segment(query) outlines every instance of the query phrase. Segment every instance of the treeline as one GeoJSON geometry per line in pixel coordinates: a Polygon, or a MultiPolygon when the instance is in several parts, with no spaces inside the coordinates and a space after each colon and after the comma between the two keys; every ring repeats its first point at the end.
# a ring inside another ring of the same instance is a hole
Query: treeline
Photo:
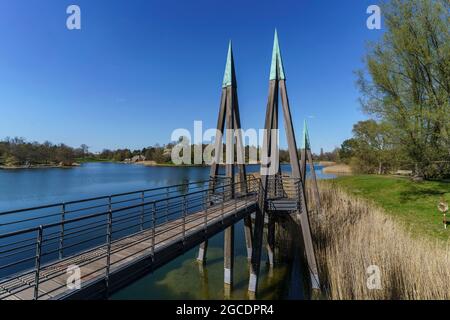
{"type": "Polygon", "coordinates": [[[401,169],[411,169],[416,177],[425,178],[437,178],[450,177],[450,31],[448,22],[450,18],[450,3],[446,0],[393,0],[384,4],[383,10],[386,31],[381,41],[372,44],[365,58],[366,70],[359,71],[358,86],[362,94],[361,103],[364,111],[375,119],[357,123],[353,129],[354,137],[343,144],[341,156],[359,171],[366,172],[386,173],[401,169]]]}
{"type": "Polygon", "coordinates": [[[450,178],[450,156],[446,156],[445,150],[437,150],[432,154],[428,155],[426,162],[418,162],[422,157],[418,159],[410,156],[406,147],[402,145],[396,133],[386,122],[378,122],[374,120],[369,120],[365,121],[361,121],[354,125],[353,132],[353,138],[344,141],[339,151],[339,159],[343,162],[349,164],[352,168],[354,172],[376,174],[390,174],[398,172],[400,170],[413,172],[414,176],[430,179],[435,179],[450,178]]]}
{"type": "Polygon", "coordinates": [[[20,166],[47,165],[56,165],[69,166],[74,164],[76,158],[84,157],[87,152],[87,146],[83,145],[79,148],[73,148],[63,144],[55,145],[48,141],[43,143],[33,142],[27,142],[24,138],[7,138],[0,142],[0,165],[9,167],[20,166]]]}
{"type": "Polygon", "coordinates": [[[77,148],[71,147],[65,144],[54,144],[47,141],[43,143],[35,142],[29,142],[22,138],[17,137],[13,138],[8,137],[0,142],[0,166],[11,167],[21,167],[45,165],[53,166],[57,165],[64,166],[71,166],[77,162],[96,161],[113,161],[122,162],[135,156],[143,156],[146,160],[158,163],[171,163],[171,158],[170,150],[174,146],[170,144],[164,146],[156,145],[138,150],[122,149],[113,150],[105,149],[99,153],[95,153],[89,152],[89,147],[84,144],[77,148]]]}
{"type": "MultiPolygon", "coordinates": [[[[106,149],[99,153],[91,153],[87,144],[82,144],[79,148],[74,148],[62,143],[57,145],[47,141],[43,143],[35,142],[28,142],[24,138],[7,138],[0,142],[0,166],[9,167],[46,166],[71,166],[78,162],[103,161],[121,162],[132,161],[137,157],[137,161],[152,161],[158,164],[172,164],[171,155],[172,150],[176,143],[174,142],[162,146],[158,144],[141,149],[132,150],[127,148],[114,150],[106,149]]],[[[323,152],[312,155],[315,161],[339,161],[339,150],[337,149],[332,152],[323,152]]],[[[245,148],[245,161],[249,164],[249,155],[253,153],[258,154],[258,160],[260,160],[260,148],[247,146],[245,148]]],[[[279,154],[280,158],[280,163],[286,163],[290,162],[288,150],[280,150],[279,154]]],[[[191,163],[195,164],[195,148],[200,146],[190,145],[191,151],[191,163]]],[[[226,159],[226,145],[223,145],[223,159],[226,159]]],[[[204,144],[201,147],[203,152],[208,145],[204,144]]],[[[235,153],[235,161],[238,157],[235,153]]],[[[300,157],[300,149],[298,153],[300,157]]]]}
{"type": "Polygon", "coordinates": [[[120,149],[114,150],[104,149],[101,153],[94,155],[90,155],[94,158],[100,160],[114,161],[121,162],[131,159],[136,156],[144,156],[146,161],[153,161],[159,164],[167,163],[171,163],[171,155],[170,151],[174,144],[169,144],[162,146],[156,144],[155,146],[151,146],[146,148],[133,150],[127,149],[120,149]]]}

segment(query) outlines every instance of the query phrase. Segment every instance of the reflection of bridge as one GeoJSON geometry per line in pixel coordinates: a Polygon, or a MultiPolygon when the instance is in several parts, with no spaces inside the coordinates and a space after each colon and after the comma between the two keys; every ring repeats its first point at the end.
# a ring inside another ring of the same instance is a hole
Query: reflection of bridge
{"type": "MultiPolygon", "coordinates": [[[[248,290],[253,295],[257,291],[263,241],[264,223],[267,219],[267,248],[269,263],[273,267],[276,222],[274,218],[276,214],[292,214],[300,230],[312,288],[319,289],[320,285],[309,221],[305,185],[306,161],[310,163],[313,181],[315,177],[307,131],[304,132],[301,162],[299,158],[287,93],[285,75],[277,35],[275,35],[265,127],[266,133],[262,149],[261,178],[246,175],[244,163],[242,136],[227,135],[226,153],[227,160],[225,177],[219,175],[219,163],[222,152],[222,137],[216,137],[215,148],[215,158],[211,168],[210,181],[162,187],[155,189],[0,213],[0,299],[41,299],[98,298],[105,297],[130,283],[145,274],[154,270],[194,247],[200,245],[198,260],[205,263],[208,239],[224,229],[224,282],[228,290],[233,284],[234,249],[234,224],[243,219],[250,273],[248,290]],[[278,132],[278,103],[280,95],[292,171],[291,177],[283,177],[278,160],[278,136],[272,136],[273,131],[278,132]],[[234,160],[235,145],[238,151],[237,155],[238,165],[234,160]],[[81,276],[81,286],[77,287],[77,275],[81,276]]],[[[217,128],[223,134],[226,124],[226,129],[235,130],[241,128],[233,54],[230,44],[222,90],[222,95],[217,128]]],[[[317,184],[314,183],[314,195],[317,213],[320,209],[317,184]]]]}
{"type": "MultiPolygon", "coordinates": [[[[3,274],[13,272],[0,282],[0,299],[55,299],[78,298],[101,298],[127,285],[143,275],[156,269],[256,211],[262,194],[261,179],[251,177],[247,179],[244,191],[240,182],[233,186],[223,177],[211,190],[209,181],[173,186],[118,195],[4,213],[3,217],[13,216],[30,218],[12,219],[0,226],[4,228],[13,226],[17,229],[32,224],[36,226],[0,235],[1,258],[8,261],[0,266],[3,274]],[[67,285],[75,271],[70,266],[78,266],[81,276],[81,289],[69,289],[67,285]]],[[[278,212],[298,211],[297,183],[289,178],[284,178],[284,183],[273,182],[266,206],[278,212]]]]}

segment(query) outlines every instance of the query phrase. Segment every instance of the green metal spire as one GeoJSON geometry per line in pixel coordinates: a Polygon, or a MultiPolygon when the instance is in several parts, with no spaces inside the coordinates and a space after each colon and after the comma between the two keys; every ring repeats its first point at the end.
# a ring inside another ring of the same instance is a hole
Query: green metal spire
{"type": "Polygon", "coordinates": [[[274,43],[273,48],[272,61],[270,75],[270,80],[284,80],[286,79],[285,75],[281,56],[281,52],[279,47],[279,43],[278,39],[277,30],[275,29],[274,43]]]}
{"type": "Polygon", "coordinates": [[[224,76],[223,83],[223,88],[230,86],[236,87],[236,81],[234,65],[234,61],[232,49],[232,43],[230,39],[229,45],[227,59],[224,76]]]}
{"type": "Polygon", "coordinates": [[[308,129],[307,122],[305,119],[304,123],[303,136],[302,140],[302,144],[301,148],[304,149],[310,149],[310,142],[308,129]]]}

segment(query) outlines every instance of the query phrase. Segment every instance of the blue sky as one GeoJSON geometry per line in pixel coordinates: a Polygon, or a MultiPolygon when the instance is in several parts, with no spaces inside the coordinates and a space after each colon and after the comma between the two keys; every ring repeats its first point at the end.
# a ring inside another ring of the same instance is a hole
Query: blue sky
{"type": "Polygon", "coordinates": [[[274,28],[278,29],[293,117],[297,136],[301,136],[303,120],[307,118],[314,151],[331,150],[351,135],[352,124],[367,117],[360,110],[354,72],[361,67],[367,41],[378,39],[383,31],[366,29],[367,7],[378,2],[374,0],[297,0],[291,1],[241,0],[237,1],[193,0],[173,1],[127,0],[0,0],[0,138],[18,136],[42,142],[46,140],[77,146],[85,142],[93,151],[121,147],[140,148],[157,143],[167,143],[173,130],[179,128],[193,129],[193,120],[203,120],[205,128],[213,128],[216,123],[229,38],[233,41],[242,122],[243,128],[262,128],[264,121],[274,28]],[[82,30],[69,31],[66,27],[66,7],[74,3],[81,7],[82,30]]]}

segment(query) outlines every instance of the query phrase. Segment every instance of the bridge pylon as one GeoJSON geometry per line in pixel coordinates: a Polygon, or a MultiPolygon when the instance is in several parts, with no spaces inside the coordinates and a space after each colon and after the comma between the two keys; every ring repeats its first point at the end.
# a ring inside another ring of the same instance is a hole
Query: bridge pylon
{"type": "Polygon", "coordinates": [[[270,74],[269,91],[265,122],[265,132],[262,153],[261,176],[263,199],[260,203],[260,209],[255,214],[255,230],[253,242],[253,251],[248,291],[252,293],[256,293],[260,268],[265,216],[268,212],[268,240],[267,247],[270,264],[273,264],[274,234],[273,218],[267,207],[268,199],[273,188],[269,188],[269,184],[279,179],[281,175],[279,160],[278,131],[278,101],[281,96],[282,110],[289,151],[292,179],[298,180],[298,210],[296,210],[296,218],[299,222],[311,279],[311,286],[316,289],[320,288],[316,259],[312,239],[308,214],[303,178],[301,171],[299,158],[286,85],[286,78],[279,45],[277,31],[275,30],[271,69],[270,74]]]}
{"type": "MultiPolygon", "coordinates": [[[[237,193],[246,193],[247,183],[245,164],[245,150],[241,130],[241,123],[237,91],[237,85],[232,45],[231,40],[228,49],[227,59],[222,86],[222,92],[217,127],[218,134],[215,141],[215,153],[210,172],[210,191],[213,195],[220,180],[226,178],[226,182],[221,182],[230,185],[231,196],[235,197],[237,193]],[[226,164],[225,177],[219,175],[219,167],[223,154],[223,138],[226,131],[226,164]],[[238,173],[239,182],[236,184],[236,173],[238,173]],[[234,154],[237,146],[236,158],[236,163],[234,154]]],[[[234,224],[225,230],[224,245],[224,281],[226,285],[233,285],[234,247],[234,224]]],[[[251,259],[252,247],[252,224],[250,215],[244,218],[246,246],[247,246],[248,259],[251,259]]],[[[197,259],[200,263],[205,263],[207,250],[207,239],[200,247],[197,259]]]]}
{"type": "Polygon", "coordinates": [[[304,187],[306,191],[306,171],[308,163],[309,163],[311,178],[311,184],[312,182],[311,188],[313,195],[315,207],[315,214],[319,217],[321,217],[322,213],[321,209],[320,196],[314,164],[312,156],[311,146],[308,128],[306,120],[304,122],[303,136],[302,141],[301,154],[300,169],[301,167],[302,180],[304,183],[304,187]]]}

